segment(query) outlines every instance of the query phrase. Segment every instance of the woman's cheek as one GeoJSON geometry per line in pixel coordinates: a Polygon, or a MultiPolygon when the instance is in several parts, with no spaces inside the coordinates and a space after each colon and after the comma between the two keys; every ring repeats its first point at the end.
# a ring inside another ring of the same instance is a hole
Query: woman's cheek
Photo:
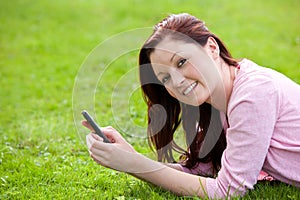
{"type": "Polygon", "coordinates": [[[166,87],[166,89],[171,96],[177,99],[176,95],[175,94],[170,88],[166,87]]]}

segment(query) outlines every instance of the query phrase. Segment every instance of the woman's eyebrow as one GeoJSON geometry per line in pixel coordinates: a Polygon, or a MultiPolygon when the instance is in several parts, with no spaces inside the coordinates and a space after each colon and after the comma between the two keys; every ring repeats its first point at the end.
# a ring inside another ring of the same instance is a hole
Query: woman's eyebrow
{"type": "Polygon", "coordinates": [[[160,72],[157,74],[157,78],[158,77],[162,75],[164,75],[164,72],[160,72]]]}
{"type": "Polygon", "coordinates": [[[175,52],[170,59],[170,62],[173,62],[174,57],[179,53],[181,52],[175,52]]]}

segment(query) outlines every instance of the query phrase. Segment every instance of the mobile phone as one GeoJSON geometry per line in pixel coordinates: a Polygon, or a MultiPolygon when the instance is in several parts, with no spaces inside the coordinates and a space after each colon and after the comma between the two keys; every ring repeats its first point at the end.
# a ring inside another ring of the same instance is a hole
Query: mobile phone
{"type": "Polygon", "coordinates": [[[103,134],[100,128],[94,120],[86,110],[83,110],[82,113],[83,116],[92,127],[97,135],[101,137],[105,143],[111,143],[109,139],[103,134]]]}

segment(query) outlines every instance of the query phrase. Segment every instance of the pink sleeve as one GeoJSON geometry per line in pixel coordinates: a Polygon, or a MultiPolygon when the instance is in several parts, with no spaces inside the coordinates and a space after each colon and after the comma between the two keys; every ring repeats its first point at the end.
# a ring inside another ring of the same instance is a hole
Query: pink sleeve
{"type": "Polygon", "coordinates": [[[248,77],[236,86],[231,96],[228,108],[228,115],[230,128],[227,129],[227,147],[223,153],[221,162],[222,166],[216,179],[206,178],[206,187],[209,198],[223,198],[227,196],[244,195],[248,189],[253,189],[254,184],[256,184],[258,176],[262,168],[267,154],[276,120],[278,114],[279,100],[274,83],[264,76],[258,75],[256,73],[255,78],[248,77]]]}

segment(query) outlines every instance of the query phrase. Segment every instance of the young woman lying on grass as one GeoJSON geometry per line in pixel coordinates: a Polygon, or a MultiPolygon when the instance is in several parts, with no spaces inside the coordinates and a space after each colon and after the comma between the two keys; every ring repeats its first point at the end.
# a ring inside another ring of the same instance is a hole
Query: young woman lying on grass
{"type": "MultiPolygon", "coordinates": [[[[101,129],[112,143],[104,143],[100,137],[92,133],[87,136],[87,143],[91,157],[102,166],[129,173],[139,178],[171,191],[179,195],[183,195],[216,198],[222,198],[228,196],[243,195],[256,184],[258,179],[264,174],[271,178],[300,187],[300,86],[283,75],[273,70],[262,67],[247,59],[237,60],[233,58],[223,43],[218,37],[211,33],[202,21],[188,14],[179,14],[169,16],[156,25],[153,33],[141,48],[139,57],[141,86],[148,108],[148,134],[151,147],[156,150],[159,162],[151,160],[136,152],[114,128],[108,127],[101,129]],[[174,133],[181,123],[186,134],[187,151],[180,148],[173,140],[174,133]],[[162,164],[161,161],[174,162],[172,150],[182,153],[181,160],[176,164],[162,164]]],[[[91,128],[84,120],[83,125],[91,128]]]]}

